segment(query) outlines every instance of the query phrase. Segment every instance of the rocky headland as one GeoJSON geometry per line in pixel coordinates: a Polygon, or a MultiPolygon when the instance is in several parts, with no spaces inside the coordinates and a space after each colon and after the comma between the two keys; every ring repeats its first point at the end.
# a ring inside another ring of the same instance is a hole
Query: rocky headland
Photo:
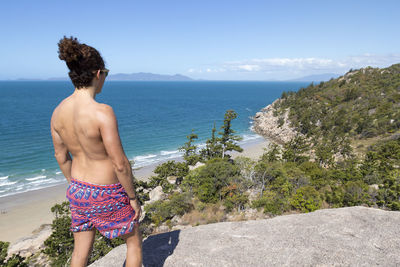
{"type": "Polygon", "coordinates": [[[259,112],[257,112],[253,118],[253,130],[257,133],[281,145],[289,141],[293,138],[298,134],[294,128],[290,126],[290,122],[288,119],[289,109],[285,111],[284,116],[274,116],[274,105],[282,100],[279,98],[272,103],[264,108],[259,112]],[[280,127],[279,125],[279,118],[283,117],[284,121],[280,127]]]}

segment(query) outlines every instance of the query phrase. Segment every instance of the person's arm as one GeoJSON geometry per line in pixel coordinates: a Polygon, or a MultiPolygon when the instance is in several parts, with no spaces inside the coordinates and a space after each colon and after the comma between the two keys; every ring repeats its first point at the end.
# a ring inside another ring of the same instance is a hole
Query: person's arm
{"type": "Polygon", "coordinates": [[[130,198],[135,198],[136,195],[135,190],[133,183],[133,177],[131,165],[124,152],[121,142],[118,130],[117,120],[113,110],[110,106],[103,104],[102,107],[101,112],[99,112],[100,126],[100,131],[103,142],[107,153],[111,160],[118,179],[121,184],[130,198]]]}
{"type": "Polygon", "coordinates": [[[69,183],[70,183],[71,177],[71,171],[72,159],[68,151],[66,146],[57,132],[54,128],[53,123],[53,119],[52,117],[51,124],[51,133],[53,141],[54,148],[55,154],[54,154],[57,161],[61,170],[68,182],[69,183]]]}

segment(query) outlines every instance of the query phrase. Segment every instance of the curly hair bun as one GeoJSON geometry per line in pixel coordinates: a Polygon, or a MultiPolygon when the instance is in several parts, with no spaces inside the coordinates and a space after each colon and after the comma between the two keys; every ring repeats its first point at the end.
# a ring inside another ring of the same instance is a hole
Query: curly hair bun
{"type": "Polygon", "coordinates": [[[99,52],[94,48],[83,43],[78,42],[77,38],[72,37],[68,38],[65,35],[64,38],[60,40],[58,44],[59,50],[58,49],[59,58],[65,61],[67,66],[69,69],[69,76],[76,88],[86,87],[90,85],[94,76],[93,70],[103,69],[105,65],[103,60],[99,52]]]}
{"type": "Polygon", "coordinates": [[[68,38],[65,35],[64,38],[60,40],[58,44],[59,49],[58,51],[60,60],[64,60],[68,63],[75,61],[79,61],[82,57],[82,53],[81,49],[83,45],[78,42],[77,38],[72,37],[68,38]]]}

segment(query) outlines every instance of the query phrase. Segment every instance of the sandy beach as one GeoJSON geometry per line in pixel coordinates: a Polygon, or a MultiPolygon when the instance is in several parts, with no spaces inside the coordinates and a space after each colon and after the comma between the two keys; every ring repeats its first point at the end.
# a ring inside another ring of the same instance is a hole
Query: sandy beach
{"type": "MultiPolygon", "coordinates": [[[[13,243],[30,235],[43,224],[51,224],[53,217],[50,209],[54,204],[66,201],[65,192],[67,187],[67,183],[59,185],[37,190],[0,198],[0,241],[7,241],[13,243]]],[[[235,152],[229,152],[232,157],[243,156],[249,157],[253,159],[258,159],[264,152],[264,148],[268,147],[269,141],[263,139],[247,143],[241,147],[245,150],[241,153],[235,152]]],[[[153,169],[161,163],[147,166],[137,169],[134,168],[134,176],[139,180],[146,180],[153,175],[153,169]]],[[[182,157],[169,160],[183,161],[182,157]]]]}

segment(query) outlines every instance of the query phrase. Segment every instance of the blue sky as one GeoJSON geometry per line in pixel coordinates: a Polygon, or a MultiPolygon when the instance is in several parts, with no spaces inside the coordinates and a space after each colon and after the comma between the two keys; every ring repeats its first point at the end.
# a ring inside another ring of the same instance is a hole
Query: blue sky
{"type": "Polygon", "coordinates": [[[80,41],[96,48],[101,52],[111,73],[150,72],[164,74],[183,74],[197,79],[228,80],[281,80],[322,73],[344,73],[350,69],[368,66],[383,67],[400,62],[400,44],[399,25],[400,1],[255,1],[216,0],[148,1],[30,1],[3,1],[0,5],[0,79],[66,77],[67,69],[64,62],[58,59],[57,43],[64,35],[77,37],[80,41]]]}

